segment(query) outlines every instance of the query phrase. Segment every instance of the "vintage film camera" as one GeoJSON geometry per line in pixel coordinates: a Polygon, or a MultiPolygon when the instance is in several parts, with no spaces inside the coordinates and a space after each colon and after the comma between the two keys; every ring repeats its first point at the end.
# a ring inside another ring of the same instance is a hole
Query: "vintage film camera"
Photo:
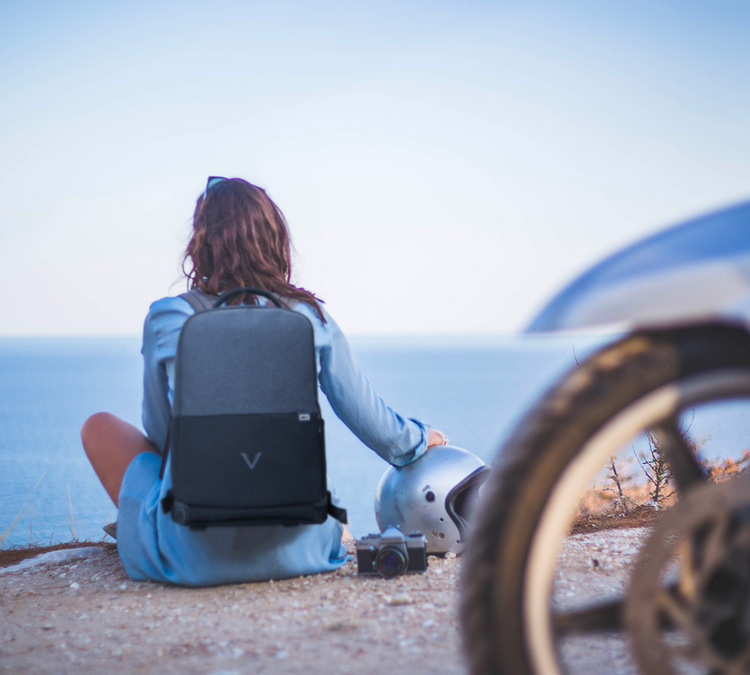
{"type": "Polygon", "coordinates": [[[386,578],[391,578],[405,573],[418,572],[423,572],[428,568],[426,548],[426,538],[419,532],[413,532],[408,535],[403,535],[396,527],[389,527],[381,534],[369,534],[356,542],[358,574],[363,575],[379,575],[386,578]]]}

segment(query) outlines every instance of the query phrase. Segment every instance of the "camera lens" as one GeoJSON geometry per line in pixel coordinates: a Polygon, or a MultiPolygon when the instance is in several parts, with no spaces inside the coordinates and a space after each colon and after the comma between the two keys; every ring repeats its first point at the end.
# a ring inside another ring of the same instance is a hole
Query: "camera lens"
{"type": "Polygon", "coordinates": [[[375,566],[379,574],[384,577],[388,578],[397,576],[405,572],[407,568],[407,559],[402,551],[390,547],[382,548],[378,554],[375,561],[375,566]]]}

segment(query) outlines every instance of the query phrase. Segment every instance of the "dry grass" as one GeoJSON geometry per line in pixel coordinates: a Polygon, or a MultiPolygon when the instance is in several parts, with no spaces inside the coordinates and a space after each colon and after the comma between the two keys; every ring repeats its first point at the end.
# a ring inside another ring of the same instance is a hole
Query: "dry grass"
{"type": "MultiPolygon", "coordinates": [[[[582,497],[571,532],[576,534],[607,529],[652,526],[664,511],[675,503],[678,497],[671,488],[655,503],[653,496],[653,481],[637,475],[638,465],[631,461],[617,462],[616,470],[611,470],[615,460],[611,460],[606,470],[607,476],[591,484],[582,497]]],[[[722,482],[737,476],[750,468],[750,451],[744,450],[738,459],[703,460],[702,463],[711,481],[722,482]]],[[[668,475],[662,488],[668,488],[671,482],[668,475]]]]}

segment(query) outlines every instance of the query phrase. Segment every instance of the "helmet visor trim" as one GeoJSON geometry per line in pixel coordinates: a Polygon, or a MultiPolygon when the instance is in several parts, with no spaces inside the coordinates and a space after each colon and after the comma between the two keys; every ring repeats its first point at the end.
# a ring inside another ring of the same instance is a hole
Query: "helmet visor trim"
{"type": "Polygon", "coordinates": [[[446,498],[445,505],[446,511],[454,522],[459,532],[460,538],[457,543],[465,543],[469,516],[475,505],[479,489],[489,475],[490,470],[486,465],[477,469],[450,490],[446,498]]]}

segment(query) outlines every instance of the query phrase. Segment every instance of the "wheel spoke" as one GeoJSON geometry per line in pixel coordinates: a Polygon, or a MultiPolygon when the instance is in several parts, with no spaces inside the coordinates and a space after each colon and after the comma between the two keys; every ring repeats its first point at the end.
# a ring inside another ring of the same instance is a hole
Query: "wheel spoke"
{"type": "MultiPolygon", "coordinates": [[[[620,631],[625,629],[624,615],[625,599],[619,598],[602,603],[571,611],[558,611],[553,616],[553,624],[556,634],[561,637],[579,634],[620,631]]],[[[662,610],[658,624],[660,629],[666,631],[673,630],[676,626],[675,619],[684,615],[676,584],[670,584],[662,589],[658,595],[656,603],[662,610]]]]}
{"type": "Polygon", "coordinates": [[[585,633],[606,632],[617,631],[623,629],[622,614],[624,607],[624,599],[617,599],[573,611],[559,611],[554,614],[553,619],[554,631],[561,636],[585,633]]]}
{"type": "Polygon", "coordinates": [[[654,429],[669,466],[672,477],[678,490],[683,492],[692,486],[705,482],[707,478],[706,472],[698,461],[694,451],[690,446],[679,428],[675,419],[663,422],[654,429]]]}

